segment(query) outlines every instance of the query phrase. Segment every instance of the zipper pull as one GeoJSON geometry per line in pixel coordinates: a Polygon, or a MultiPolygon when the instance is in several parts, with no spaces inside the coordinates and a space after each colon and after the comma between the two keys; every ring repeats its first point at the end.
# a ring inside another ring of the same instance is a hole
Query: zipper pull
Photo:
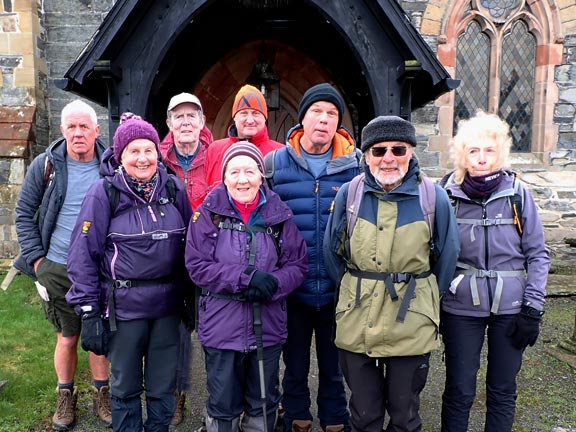
{"type": "Polygon", "coordinates": [[[154,222],[157,222],[157,219],[155,214],[151,207],[152,206],[149,206],[147,207],[150,214],[154,222]]]}

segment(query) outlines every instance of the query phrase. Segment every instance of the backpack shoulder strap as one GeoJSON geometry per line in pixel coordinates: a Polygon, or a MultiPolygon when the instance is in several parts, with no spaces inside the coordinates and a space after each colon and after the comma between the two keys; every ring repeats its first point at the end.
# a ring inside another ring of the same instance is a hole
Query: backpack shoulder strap
{"type": "MultiPolygon", "coordinates": [[[[221,215],[214,213],[210,213],[213,224],[219,229],[227,229],[250,233],[261,232],[265,233],[270,236],[274,243],[278,258],[281,254],[281,243],[280,238],[283,226],[283,222],[267,227],[263,227],[247,225],[243,223],[237,223],[223,222],[221,215]]],[[[252,244],[256,244],[253,241],[252,244]]]]}
{"type": "Polygon", "coordinates": [[[513,223],[515,226],[519,235],[522,236],[523,232],[522,221],[522,214],[524,202],[524,196],[523,192],[520,187],[520,182],[515,175],[514,179],[513,184],[514,195],[511,197],[510,202],[512,208],[513,216],[513,223]]]}
{"type": "Polygon", "coordinates": [[[119,191],[109,182],[104,180],[104,184],[107,197],[108,197],[110,210],[110,214],[114,216],[115,215],[115,211],[118,205],[119,201],[119,191]]]}
{"type": "Polygon", "coordinates": [[[346,254],[348,259],[350,256],[350,240],[357,220],[359,209],[363,194],[362,192],[364,183],[365,173],[361,173],[353,178],[350,182],[346,199],[346,209],[347,235],[344,244],[346,254]]]}
{"type": "Polygon", "coordinates": [[[421,174],[421,181],[419,184],[419,196],[420,204],[425,220],[429,226],[430,234],[430,240],[432,245],[433,234],[434,236],[435,218],[436,192],[434,183],[427,175],[421,174]]]}
{"type": "Polygon", "coordinates": [[[50,183],[54,177],[55,174],[53,168],[53,164],[47,154],[45,155],[44,166],[44,189],[46,190],[50,184],[50,183]]]}
{"type": "Polygon", "coordinates": [[[451,171],[446,174],[439,180],[438,184],[441,188],[445,188],[446,184],[447,186],[448,181],[453,174],[454,174],[454,171],[451,171]]]}
{"type": "Polygon", "coordinates": [[[168,177],[166,185],[166,189],[167,191],[168,197],[167,197],[170,203],[174,203],[176,199],[176,192],[177,190],[174,178],[173,176],[176,174],[170,174],[168,177]]]}
{"type": "Polygon", "coordinates": [[[267,154],[264,158],[265,171],[264,176],[267,182],[270,189],[272,189],[274,184],[274,178],[273,180],[275,168],[275,160],[277,149],[274,150],[267,154]]]}

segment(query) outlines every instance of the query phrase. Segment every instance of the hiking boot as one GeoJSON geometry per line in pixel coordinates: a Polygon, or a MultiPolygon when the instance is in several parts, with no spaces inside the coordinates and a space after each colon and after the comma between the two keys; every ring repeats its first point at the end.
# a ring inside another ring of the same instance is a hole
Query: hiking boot
{"type": "Polygon", "coordinates": [[[174,414],[170,424],[173,426],[176,426],[183,422],[184,414],[184,408],[186,399],[186,395],[184,392],[176,393],[176,401],[174,414]]]}
{"type": "Polygon", "coordinates": [[[339,424],[335,425],[327,425],[325,428],[325,432],[344,432],[344,424],[339,424]]]}
{"type": "Polygon", "coordinates": [[[78,395],[77,388],[75,386],[73,392],[67,389],[61,389],[57,387],[56,389],[57,397],[57,409],[52,419],[54,429],[60,431],[66,431],[73,427],[75,420],[75,412],[78,395]]]}
{"type": "Polygon", "coordinates": [[[98,417],[103,424],[107,427],[111,427],[112,423],[110,400],[110,386],[102,386],[99,390],[94,386],[92,387],[93,399],[93,411],[94,415],[98,417]]]}
{"type": "Polygon", "coordinates": [[[310,420],[293,420],[292,422],[292,426],[291,431],[294,432],[311,432],[312,428],[312,421],[310,420]]]}

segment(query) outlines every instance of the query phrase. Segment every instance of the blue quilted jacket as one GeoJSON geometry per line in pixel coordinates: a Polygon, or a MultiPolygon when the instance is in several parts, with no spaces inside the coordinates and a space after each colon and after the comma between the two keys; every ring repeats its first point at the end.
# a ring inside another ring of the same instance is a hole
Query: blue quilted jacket
{"type": "Polygon", "coordinates": [[[359,152],[351,135],[343,127],[338,130],[333,140],[333,158],[317,178],[309,169],[308,165],[300,150],[300,138],[303,133],[302,125],[297,125],[289,131],[286,147],[269,154],[268,158],[274,157],[273,189],[294,212],[294,220],[307,244],[309,271],[305,280],[293,294],[298,301],[310,306],[320,307],[333,302],[336,288],[325,268],[322,250],[323,239],[332,203],[342,184],[348,182],[359,173],[359,152]]]}

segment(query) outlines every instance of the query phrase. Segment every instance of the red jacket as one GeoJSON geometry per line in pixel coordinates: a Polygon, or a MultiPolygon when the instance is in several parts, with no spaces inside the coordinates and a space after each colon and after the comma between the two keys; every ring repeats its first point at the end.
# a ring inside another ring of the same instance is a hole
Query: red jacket
{"type": "Polygon", "coordinates": [[[208,186],[206,182],[205,161],[207,149],[213,139],[211,132],[205,126],[200,133],[199,142],[199,148],[188,170],[185,173],[178,161],[175,151],[174,138],[173,133],[169,132],[160,145],[160,148],[165,166],[179,177],[185,184],[189,201],[193,211],[202,203],[208,192],[208,186]]]}
{"type": "MultiPolygon", "coordinates": [[[[222,170],[221,164],[224,154],[229,147],[240,140],[237,135],[236,127],[233,124],[228,130],[228,138],[217,140],[210,145],[206,154],[205,164],[206,182],[210,190],[222,182],[221,170],[222,170]]],[[[269,138],[266,125],[264,129],[248,140],[258,147],[264,156],[273,150],[284,147],[284,144],[280,143],[269,138]]]]}

